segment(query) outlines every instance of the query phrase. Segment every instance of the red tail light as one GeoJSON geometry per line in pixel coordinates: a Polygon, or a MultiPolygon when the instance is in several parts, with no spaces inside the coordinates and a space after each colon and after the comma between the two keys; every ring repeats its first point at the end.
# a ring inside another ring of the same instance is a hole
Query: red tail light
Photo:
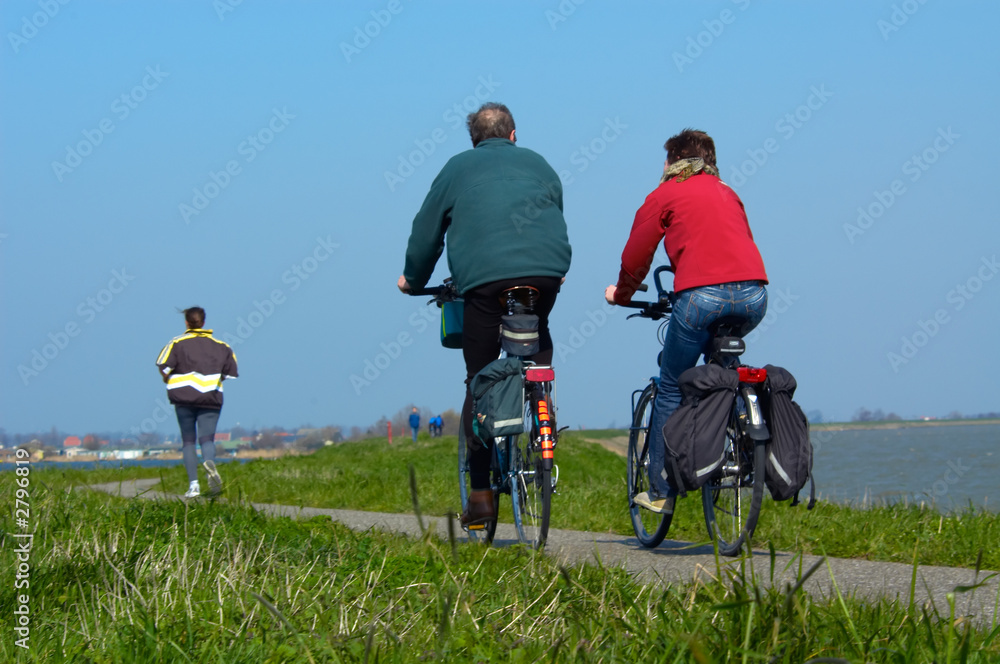
{"type": "Polygon", "coordinates": [[[526,380],[530,382],[548,382],[554,380],[554,370],[550,367],[529,367],[526,371],[526,380]]]}
{"type": "Polygon", "coordinates": [[[747,383],[761,383],[765,381],[767,377],[766,369],[761,368],[741,367],[743,366],[737,368],[739,376],[739,381],[747,383]]]}

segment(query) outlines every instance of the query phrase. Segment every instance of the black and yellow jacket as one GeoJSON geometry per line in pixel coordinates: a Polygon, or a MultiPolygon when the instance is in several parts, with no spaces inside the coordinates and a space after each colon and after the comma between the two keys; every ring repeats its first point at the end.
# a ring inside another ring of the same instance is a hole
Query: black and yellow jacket
{"type": "Polygon", "coordinates": [[[186,333],[171,340],[160,353],[156,363],[163,375],[168,377],[166,384],[170,403],[207,408],[221,408],[223,403],[223,380],[238,377],[236,357],[229,345],[213,338],[211,329],[189,329],[186,333]]]}

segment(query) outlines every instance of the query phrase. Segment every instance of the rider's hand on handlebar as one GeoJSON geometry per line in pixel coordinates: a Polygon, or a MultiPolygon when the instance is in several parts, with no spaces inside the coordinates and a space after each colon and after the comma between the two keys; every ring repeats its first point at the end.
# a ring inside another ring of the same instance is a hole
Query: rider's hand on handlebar
{"type": "Polygon", "coordinates": [[[605,299],[609,304],[614,305],[616,304],[614,300],[615,294],[617,289],[615,285],[609,285],[605,291],[605,299]]]}
{"type": "Polygon", "coordinates": [[[401,275],[397,282],[397,286],[400,291],[405,294],[409,294],[412,289],[405,277],[406,276],[401,275]]]}

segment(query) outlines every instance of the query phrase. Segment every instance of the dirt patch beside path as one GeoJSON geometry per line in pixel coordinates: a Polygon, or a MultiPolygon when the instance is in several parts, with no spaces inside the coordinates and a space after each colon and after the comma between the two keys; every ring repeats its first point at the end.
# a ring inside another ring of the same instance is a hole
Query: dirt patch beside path
{"type": "Polygon", "coordinates": [[[617,436],[617,437],[601,439],[583,438],[585,441],[598,444],[610,451],[620,456],[625,457],[627,452],[628,436],[617,436]]]}

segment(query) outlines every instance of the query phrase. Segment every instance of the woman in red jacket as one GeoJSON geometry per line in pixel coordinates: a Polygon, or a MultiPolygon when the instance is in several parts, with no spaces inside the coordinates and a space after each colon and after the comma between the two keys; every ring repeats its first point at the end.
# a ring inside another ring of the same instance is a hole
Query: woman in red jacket
{"type": "Polygon", "coordinates": [[[659,513],[672,513],[676,492],[663,475],[665,449],[662,439],[663,424],[682,402],[678,379],[683,371],[694,366],[707,350],[710,324],[722,316],[742,316],[747,321],[741,332],[746,335],[765,316],[767,300],[767,279],[761,255],[753,239],[743,204],[735,192],[718,177],[714,141],[703,131],[687,129],[666,141],[667,158],[660,185],[650,194],[636,214],[629,238],[622,255],[622,265],[617,285],[608,286],[604,296],[610,304],[627,304],[648,273],[661,238],[671,264],[675,267],[673,313],[666,334],[662,356],[660,380],[650,428],[650,491],[637,494],[635,504],[659,513]]]}

